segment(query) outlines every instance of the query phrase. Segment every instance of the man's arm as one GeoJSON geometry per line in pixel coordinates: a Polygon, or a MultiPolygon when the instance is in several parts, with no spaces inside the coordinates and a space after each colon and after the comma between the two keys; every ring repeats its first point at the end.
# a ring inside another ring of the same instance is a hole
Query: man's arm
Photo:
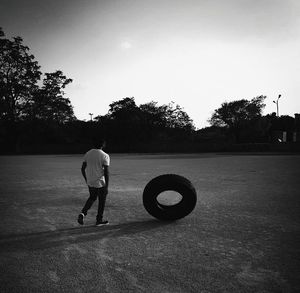
{"type": "Polygon", "coordinates": [[[87,166],[87,163],[85,162],[82,163],[81,172],[82,174],[86,182],[87,182],[87,179],[85,170],[87,166]]]}
{"type": "Polygon", "coordinates": [[[103,166],[104,170],[104,175],[106,186],[105,185],[106,189],[108,189],[109,183],[109,166],[105,165],[103,166]]]}

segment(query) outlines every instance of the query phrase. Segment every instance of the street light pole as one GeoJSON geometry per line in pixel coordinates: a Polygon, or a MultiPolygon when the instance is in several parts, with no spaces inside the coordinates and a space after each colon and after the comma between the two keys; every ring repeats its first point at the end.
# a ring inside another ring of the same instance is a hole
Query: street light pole
{"type": "Polygon", "coordinates": [[[279,117],[279,99],[281,96],[281,95],[280,93],[276,101],[273,101],[274,104],[275,102],[277,109],[277,117],[279,117]]]}

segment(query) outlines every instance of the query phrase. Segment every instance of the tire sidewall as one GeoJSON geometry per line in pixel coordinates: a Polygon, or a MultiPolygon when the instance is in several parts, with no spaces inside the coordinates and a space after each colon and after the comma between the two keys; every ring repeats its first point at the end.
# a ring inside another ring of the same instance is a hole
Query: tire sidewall
{"type": "Polygon", "coordinates": [[[196,191],[192,184],[189,180],[182,176],[174,174],[164,174],[166,175],[161,175],[151,180],[146,186],[143,193],[143,202],[144,206],[148,213],[157,218],[163,220],[174,220],[182,218],[188,215],[195,208],[197,199],[196,191]],[[172,191],[177,192],[181,194],[182,198],[180,202],[170,206],[164,205],[158,202],[157,198],[160,193],[165,191],[172,191]]]}

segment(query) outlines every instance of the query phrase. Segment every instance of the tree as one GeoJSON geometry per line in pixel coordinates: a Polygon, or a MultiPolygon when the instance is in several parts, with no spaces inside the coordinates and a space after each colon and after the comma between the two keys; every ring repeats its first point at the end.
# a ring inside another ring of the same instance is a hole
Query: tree
{"type": "Polygon", "coordinates": [[[69,99],[64,97],[64,93],[63,89],[70,83],[72,82],[72,79],[68,78],[59,70],[52,73],[46,73],[43,82],[43,86],[35,91],[31,99],[26,113],[34,119],[58,122],[59,123],[64,123],[75,119],[73,108],[69,99]]]}
{"type": "Polygon", "coordinates": [[[161,106],[157,106],[157,102],[152,101],[148,103],[143,104],[139,107],[147,121],[153,125],[157,125],[162,126],[166,128],[178,129],[187,130],[194,130],[193,122],[185,111],[178,105],[176,105],[172,102],[166,105],[165,104],[161,106]]]}
{"type": "Polygon", "coordinates": [[[114,146],[121,147],[124,152],[124,150],[129,151],[138,150],[143,143],[148,149],[151,149],[151,145],[158,144],[163,141],[166,145],[172,141],[179,141],[188,137],[194,128],[192,121],[179,105],[175,105],[171,103],[167,105],[157,105],[157,102],[153,101],[137,106],[133,97],[128,97],[121,100],[111,103],[108,113],[104,116],[96,116],[95,121],[98,125],[98,131],[102,133],[106,133],[108,138],[114,146]]]}
{"type": "Polygon", "coordinates": [[[23,44],[22,38],[16,37],[11,40],[4,38],[4,34],[1,29],[0,38],[0,99],[1,103],[0,118],[10,122],[12,124],[22,117],[24,113],[24,109],[27,105],[28,100],[37,89],[38,88],[37,83],[41,76],[40,67],[35,59],[33,55],[29,54],[29,48],[23,44]]]}
{"type": "Polygon", "coordinates": [[[147,129],[161,127],[166,127],[167,122],[166,119],[166,107],[164,106],[158,106],[156,101],[152,101],[147,103],[139,105],[139,108],[142,114],[142,122],[143,124],[147,129]]]}
{"type": "Polygon", "coordinates": [[[119,100],[110,104],[109,107],[110,107],[109,111],[109,115],[110,115],[113,117],[118,115],[126,111],[128,112],[129,111],[135,110],[137,107],[135,102],[134,97],[126,97],[126,98],[119,100]]]}
{"type": "Polygon", "coordinates": [[[177,104],[176,106],[174,102],[172,102],[167,105],[164,105],[166,112],[167,127],[179,129],[186,130],[190,131],[195,129],[193,122],[185,111],[177,104]]]}
{"type": "Polygon", "coordinates": [[[239,142],[240,136],[243,130],[250,122],[259,117],[261,117],[263,108],[265,107],[264,101],[266,97],[261,95],[252,99],[251,101],[244,99],[230,102],[226,102],[222,103],[221,107],[215,110],[209,122],[213,126],[226,127],[234,135],[237,142],[239,142]]]}
{"type": "Polygon", "coordinates": [[[125,146],[132,146],[134,142],[141,140],[141,136],[140,111],[135,102],[134,97],[128,97],[114,102],[109,105],[110,108],[108,113],[105,117],[107,122],[108,131],[107,132],[113,141],[117,144],[121,143],[125,146]]]}
{"type": "Polygon", "coordinates": [[[39,140],[43,135],[47,137],[50,128],[52,133],[57,133],[57,124],[66,122],[75,119],[72,106],[69,99],[64,98],[64,89],[72,80],[63,75],[62,71],[56,71],[52,73],[46,73],[41,87],[38,83],[42,74],[38,63],[33,55],[29,53],[29,48],[23,44],[23,40],[19,37],[15,37],[10,40],[6,38],[2,29],[0,27],[0,127],[1,139],[0,143],[4,145],[3,149],[11,151],[17,150],[17,145],[20,145],[25,137],[30,140],[30,134],[34,134],[39,133],[39,140]],[[50,126],[49,121],[56,122],[50,126]]]}

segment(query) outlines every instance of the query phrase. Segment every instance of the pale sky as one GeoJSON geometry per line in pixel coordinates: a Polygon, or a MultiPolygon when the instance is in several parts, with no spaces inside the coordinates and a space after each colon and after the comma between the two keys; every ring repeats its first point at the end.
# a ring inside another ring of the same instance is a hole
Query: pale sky
{"type": "Polygon", "coordinates": [[[66,97],[70,98],[77,119],[88,119],[91,112],[94,116],[107,114],[110,103],[126,97],[135,97],[137,105],[155,100],[160,105],[173,101],[183,107],[199,129],[208,125],[208,120],[216,108],[220,107],[222,102],[243,99],[249,99],[261,95],[267,95],[265,114],[277,111],[274,102],[281,93],[279,104],[280,115],[293,115],[300,112],[300,0],[152,0],[25,0],[0,0],[0,23],[7,37],[21,36],[29,47],[41,66],[42,72],[50,72],[60,69],[74,82],[66,88],[66,97]]]}

